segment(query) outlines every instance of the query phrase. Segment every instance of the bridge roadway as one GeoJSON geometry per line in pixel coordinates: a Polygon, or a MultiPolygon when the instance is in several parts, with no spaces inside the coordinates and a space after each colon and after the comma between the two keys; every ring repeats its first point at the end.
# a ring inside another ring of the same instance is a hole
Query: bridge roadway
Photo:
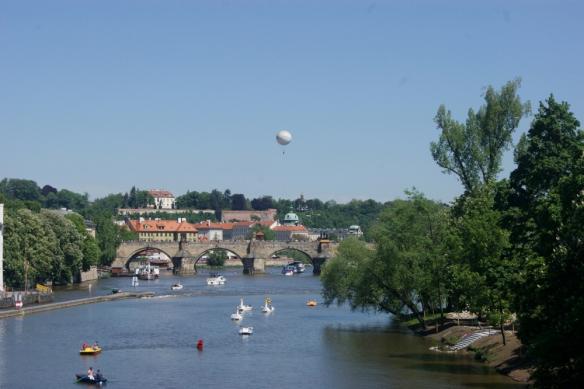
{"type": "Polygon", "coordinates": [[[116,259],[111,267],[127,268],[130,261],[135,255],[146,249],[156,249],[168,255],[172,260],[176,272],[180,274],[191,274],[196,272],[196,265],[202,256],[213,250],[222,249],[235,254],[241,261],[243,265],[243,273],[250,274],[257,272],[263,272],[265,268],[265,260],[284,250],[291,249],[299,251],[307,255],[311,260],[313,267],[313,273],[316,275],[320,274],[321,266],[336,253],[338,244],[329,241],[295,242],[249,240],[241,240],[233,241],[228,240],[222,241],[188,242],[166,241],[155,242],[151,241],[133,241],[123,242],[119,247],[116,254],[116,259]]]}

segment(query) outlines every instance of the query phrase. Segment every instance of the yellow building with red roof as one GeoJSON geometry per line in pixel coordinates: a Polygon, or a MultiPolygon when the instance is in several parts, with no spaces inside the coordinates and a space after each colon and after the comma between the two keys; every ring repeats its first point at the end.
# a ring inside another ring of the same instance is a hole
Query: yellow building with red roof
{"type": "Polygon", "coordinates": [[[127,224],[130,230],[137,233],[140,241],[197,241],[198,237],[198,231],[195,224],[189,223],[183,218],[176,221],[164,220],[129,220],[127,224]]]}

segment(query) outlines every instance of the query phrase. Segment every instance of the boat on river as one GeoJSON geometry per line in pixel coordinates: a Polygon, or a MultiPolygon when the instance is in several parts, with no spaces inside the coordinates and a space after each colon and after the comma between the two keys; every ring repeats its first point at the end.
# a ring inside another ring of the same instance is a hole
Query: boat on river
{"type": "Polygon", "coordinates": [[[148,264],[144,266],[139,267],[141,268],[136,269],[136,273],[138,274],[138,278],[142,280],[153,280],[157,278],[159,278],[160,270],[158,266],[152,266],[148,264]]]}
{"type": "Polygon", "coordinates": [[[248,305],[244,304],[243,299],[243,298],[240,299],[240,303],[237,307],[238,311],[241,312],[251,311],[254,308],[250,305],[248,305]]]}
{"type": "Polygon", "coordinates": [[[237,321],[242,320],[243,316],[240,314],[238,309],[236,309],[235,313],[231,314],[231,320],[235,320],[237,321]]]}
{"type": "Polygon", "coordinates": [[[295,272],[295,268],[292,266],[286,265],[288,266],[284,266],[282,270],[282,274],[286,276],[293,276],[295,272]]]}
{"type": "Polygon", "coordinates": [[[294,271],[294,273],[301,273],[305,272],[305,266],[302,262],[298,261],[295,261],[290,263],[286,266],[291,267],[293,267],[294,271]]]}
{"type": "Polygon", "coordinates": [[[253,334],[253,327],[241,327],[239,330],[239,334],[242,335],[249,335],[253,334]]]}
{"type": "Polygon", "coordinates": [[[226,279],[224,276],[216,274],[211,274],[207,279],[207,285],[221,285],[225,284],[226,280],[226,279]]]}
{"type": "Polygon", "coordinates": [[[171,286],[171,290],[179,290],[183,289],[183,285],[179,283],[176,283],[171,286]]]}
{"type": "Polygon", "coordinates": [[[94,355],[98,354],[103,350],[98,346],[89,346],[82,348],[80,351],[80,355],[94,355]]]}
{"type": "Polygon", "coordinates": [[[307,301],[306,305],[310,307],[314,307],[318,304],[316,300],[315,300],[312,299],[307,301]]]}
{"type": "Polygon", "coordinates": [[[76,374],[77,383],[82,383],[92,385],[104,385],[107,381],[107,379],[103,377],[103,376],[92,379],[88,376],[85,374],[76,374]]]}
{"type": "Polygon", "coordinates": [[[264,299],[264,304],[261,309],[263,313],[269,313],[273,312],[275,308],[273,307],[271,299],[268,297],[264,299]]]}

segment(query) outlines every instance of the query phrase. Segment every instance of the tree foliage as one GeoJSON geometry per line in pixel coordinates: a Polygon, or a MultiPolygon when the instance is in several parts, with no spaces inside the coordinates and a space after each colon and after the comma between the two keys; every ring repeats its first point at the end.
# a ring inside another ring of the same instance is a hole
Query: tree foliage
{"type": "Polygon", "coordinates": [[[516,301],[520,324],[519,336],[524,343],[528,345],[531,356],[535,358],[537,368],[535,375],[540,386],[559,387],[575,387],[584,380],[584,337],[581,332],[584,315],[584,301],[581,297],[584,293],[584,234],[582,228],[584,224],[584,134],[579,128],[580,124],[569,110],[568,103],[558,103],[551,95],[545,103],[540,103],[539,109],[528,133],[521,139],[521,146],[516,154],[517,168],[512,172],[510,180],[510,209],[508,223],[512,232],[511,237],[516,257],[520,260],[520,279],[516,301]]]}
{"type": "Polygon", "coordinates": [[[226,251],[218,249],[219,250],[214,250],[212,251],[208,254],[207,263],[208,266],[217,267],[224,266],[225,261],[228,259],[228,255],[226,251]]]}
{"type": "Polygon", "coordinates": [[[339,248],[337,257],[326,266],[323,275],[323,294],[327,303],[348,301],[353,308],[371,308],[392,313],[399,316],[410,313],[416,317],[421,325],[425,326],[423,308],[438,308],[445,293],[444,276],[439,272],[435,271],[442,261],[440,250],[446,218],[445,207],[428,199],[413,190],[407,200],[396,200],[382,212],[378,222],[373,228],[373,236],[376,246],[375,252],[365,248],[365,243],[350,238],[342,242],[339,248]]]}
{"type": "Polygon", "coordinates": [[[74,222],[69,219],[48,211],[35,213],[27,209],[8,209],[5,222],[5,279],[8,286],[23,288],[27,279],[29,283],[50,281],[57,283],[70,283],[80,271],[95,263],[96,256],[91,243],[86,241],[84,236],[79,230],[74,222]]]}
{"type": "Polygon", "coordinates": [[[517,93],[521,80],[514,80],[504,85],[498,93],[493,87],[489,86],[485,94],[485,103],[476,113],[473,109],[469,109],[466,122],[462,123],[453,119],[450,111],[446,110],[444,105],[440,106],[434,120],[441,132],[438,142],[431,142],[431,152],[436,163],[448,173],[458,176],[466,191],[472,192],[482,184],[494,182],[501,169],[502,153],[510,147],[512,139],[512,134],[519,124],[522,117],[529,112],[529,104],[523,104],[517,93]]]}

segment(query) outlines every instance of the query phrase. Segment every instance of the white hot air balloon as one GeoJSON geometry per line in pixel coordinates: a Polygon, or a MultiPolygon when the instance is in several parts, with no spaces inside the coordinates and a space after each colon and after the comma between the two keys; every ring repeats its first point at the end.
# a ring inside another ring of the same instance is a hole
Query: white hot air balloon
{"type": "MultiPolygon", "coordinates": [[[[289,144],[292,140],[292,136],[290,132],[285,130],[280,130],[276,135],[276,139],[279,144],[283,146],[285,146],[289,144]]],[[[283,151],[283,155],[285,153],[284,149],[283,151]]]]}

